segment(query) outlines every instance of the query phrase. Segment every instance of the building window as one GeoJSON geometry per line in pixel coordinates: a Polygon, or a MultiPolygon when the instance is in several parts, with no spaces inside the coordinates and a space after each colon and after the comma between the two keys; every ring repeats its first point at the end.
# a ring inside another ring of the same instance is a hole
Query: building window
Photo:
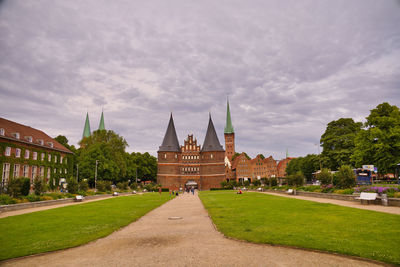
{"type": "Polygon", "coordinates": [[[28,177],[29,170],[29,166],[28,165],[24,165],[23,170],[23,177],[28,177]]]}
{"type": "Polygon", "coordinates": [[[211,154],[211,159],[213,159],[213,154],[211,154]]]}
{"type": "Polygon", "coordinates": [[[39,139],[37,140],[40,145],[44,145],[44,141],[41,139],[39,139]]]}
{"type": "Polygon", "coordinates": [[[166,159],[167,158],[167,154],[164,154],[164,158],[166,159]]]}
{"type": "Polygon", "coordinates": [[[20,135],[17,131],[16,133],[13,133],[13,135],[16,139],[20,139],[20,135]]]}
{"type": "Polygon", "coordinates": [[[40,178],[44,178],[44,167],[42,166],[40,166],[39,170],[40,178]]]}
{"type": "Polygon", "coordinates": [[[33,152],[33,160],[37,160],[37,152],[33,152]]]}
{"type": "Polygon", "coordinates": [[[25,150],[25,157],[24,155],[25,159],[29,159],[30,150],[29,152],[29,150],[25,150]]]}
{"type": "Polygon", "coordinates": [[[49,145],[52,149],[54,145],[53,142],[47,142],[48,146],[49,145]]]}
{"type": "Polygon", "coordinates": [[[5,130],[2,128],[0,128],[0,135],[4,136],[5,134],[5,130]]]}
{"type": "Polygon", "coordinates": [[[32,142],[33,140],[32,136],[25,136],[25,138],[28,142],[32,142]]]}
{"type": "Polygon", "coordinates": [[[60,164],[64,163],[63,162],[63,156],[60,156],[60,164]]]}
{"type": "Polygon", "coordinates": [[[65,158],[65,164],[67,164],[68,160],[68,158],[65,158]]]}
{"type": "Polygon", "coordinates": [[[15,156],[18,158],[20,158],[21,154],[21,149],[17,148],[16,148],[16,152],[15,156]]]}
{"type": "Polygon", "coordinates": [[[51,154],[48,154],[48,161],[51,162],[51,154]]]}
{"type": "Polygon", "coordinates": [[[64,170],[65,174],[67,174],[67,169],[64,170]]]}
{"type": "Polygon", "coordinates": [[[32,166],[31,179],[32,184],[37,175],[37,167],[36,166],[32,166]]]}
{"type": "Polygon", "coordinates": [[[11,154],[11,147],[6,147],[5,152],[5,156],[10,156],[11,154]]]}
{"type": "Polygon", "coordinates": [[[175,154],[175,158],[176,160],[178,156],[176,155],[178,154],[175,154]]]}
{"type": "Polygon", "coordinates": [[[56,168],[54,168],[54,173],[56,173],[56,168]]]}
{"type": "Polygon", "coordinates": [[[59,172],[61,175],[62,173],[62,169],[60,167],[59,172]]]}
{"type": "Polygon", "coordinates": [[[51,172],[51,168],[48,168],[47,173],[47,183],[49,183],[51,172]]]}
{"type": "Polygon", "coordinates": [[[2,182],[2,187],[6,186],[9,179],[10,165],[9,163],[4,163],[3,165],[2,182]]]}
{"type": "Polygon", "coordinates": [[[54,158],[54,162],[57,163],[57,155],[55,155],[54,158]]]}
{"type": "Polygon", "coordinates": [[[45,156],[45,153],[41,153],[41,161],[43,161],[45,156]]]}
{"type": "Polygon", "coordinates": [[[18,164],[14,164],[14,168],[13,175],[14,178],[18,178],[19,176],[20,169],[20,165],[18,164]]]}

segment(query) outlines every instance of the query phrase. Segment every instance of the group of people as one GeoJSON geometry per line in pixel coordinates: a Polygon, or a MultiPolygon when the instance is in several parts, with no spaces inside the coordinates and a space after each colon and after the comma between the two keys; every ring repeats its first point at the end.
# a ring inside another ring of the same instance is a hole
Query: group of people
{"type": "MultiPolygon", "coordinates": [[[[195,189],[193,186],[191,188],[187,187],[186,187],[184,192],[182,188],[180,188],[178,192],[178,190],[169,190],[170,197],[171,196],[175,196],[173,195],[177,196],[179,195],[179,191],[180,192],[184,193],[185,191],[189,194],[191,191],[192,195],[194,195],[195,189]]],[[[159,189],[159,193],[161,196],[162,191],[161,186],[159,189]]]]}

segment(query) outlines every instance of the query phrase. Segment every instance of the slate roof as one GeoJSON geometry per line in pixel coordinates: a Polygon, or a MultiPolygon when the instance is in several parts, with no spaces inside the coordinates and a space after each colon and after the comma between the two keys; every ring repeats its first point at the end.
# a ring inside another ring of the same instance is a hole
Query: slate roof
{"type": "Polygon", "coordinates": [[[207,130],[205,138],[201,152],[214,151],[224,151],[224,150],[220,143],[217,135],[211,118],[211,114],[210,114],[208,127],[207,130]]]}
{"type": "Polygon", "coordinates": [[[159,148],[159,152],[180,152],[180,147],[177,136],[174,124],[172,113],[171,114],[167,130],[164,137],[162,144],[159,148]]]}
{"type": "Polygon", "coordinates": [[[71,151],[62,145],[42,131],[37,129],[14,122],[0,117],[0,128],[4,128],[4,136],[0,136],[2,138],[40,147],[48,149],[53,150],[59,151],[67,153],[72,153],[71,151]],[[19,133],[19,140],[15,137],[14,133],[19,133]],[[27,137],[33,138],[31,143],[27,137]],[[39,142],[43,140],[43,145],[39,142]],[[53,144],[52,148],[49,143],[53,144]]]}

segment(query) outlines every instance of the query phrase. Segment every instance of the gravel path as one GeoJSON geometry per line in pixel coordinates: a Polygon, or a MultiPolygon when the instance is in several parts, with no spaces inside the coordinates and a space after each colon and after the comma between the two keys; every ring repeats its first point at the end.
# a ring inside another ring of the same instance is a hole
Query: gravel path
{"type": "Polygon", "coordinates": [[[152,211],[137,221],[103,239],[98,240],[82,246],[57,252],[17,259],[1,263],[5,266],[378,266],[377,264],[352,258],[329,254],[275,246],[247,243],[226,238],[215,229],[206,211],[197,195],[184,194],[152,211]],[[182,217],[182,219],[168,219],[172,217],[182,217]]]}
{"type": "Polygon", "coordinates": [[[400,215],[400,207],[390,206],[375,205],[371,204],[369,205],[365,204],[361,204],[361,202],[346,201],[342,200],[329,199],[313,197],[301,196],[295,195],[291,195],[279,193],[267,192],[262,192],[262,193],[279,196],[293,198],[306,200],[323,203],[328,203],[337,205],[344,206],[361,209],[370,210],[388,213],[400,215]]]}

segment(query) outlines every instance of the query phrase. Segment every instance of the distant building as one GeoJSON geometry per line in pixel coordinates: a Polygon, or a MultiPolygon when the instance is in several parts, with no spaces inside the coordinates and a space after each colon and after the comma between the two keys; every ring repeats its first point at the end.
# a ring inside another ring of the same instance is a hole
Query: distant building
{"type": "Polygon", "coordinates": [[[196,139],[193,139],[193,135],[189,135],[181,147],[179,144],[172,115],[172,113],[170,119],[162,144],[159,148],[158,153],[158,167],[157,182],[164,187],[174,190],[187,187],[195,187],[201,190],[206,190],[212,188],[220,187],[220,183],[225,180],[225,151],[219,142],[210,114],[209,122],[202,148],[198,143],[196,139]]]}
{"type": "Polygon", "coordinates": [[[251,182],[253,176],[253,172],[251,159],[247,158],[247,155],[244,153],[242,153],[236,157],[233,162],[232,166],[233,172],[234,172],[236,181],[240,182],[243,181],[249,181],[251,182]]]}
{"type": "Polygon", "coordinates": [[[278,164],[277,165],[277,176],[280,177],[286,177],[287,175],[286,169],[289,163],[292,159],[295,159],[292,157],[287,157],[284,159],[280,160],[278,164]]]}
{"type": "Polygon", "coordinates": [[[31,178],[31,184],[37,176],[49,183],[58,184],[59,178],[69,178],[72,174],[72,169],[73,165],[72,158],[72,152],[42,131],[28,126],[26,126],[0,117],[0,160],[1,188],[5,190],[10,179],[14,178],[25,177],[31,178]]]}

